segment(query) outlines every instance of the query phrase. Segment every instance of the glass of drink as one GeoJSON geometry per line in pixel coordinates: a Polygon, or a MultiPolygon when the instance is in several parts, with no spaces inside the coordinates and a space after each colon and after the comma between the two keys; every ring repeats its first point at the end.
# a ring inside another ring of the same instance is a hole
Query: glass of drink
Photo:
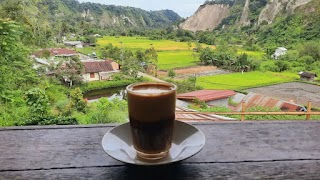
{"type": "Polygon", "coordinates": [[[176,92],[176,85],[168,83],[151,82],[153,83],[138,83],[127,86],[129,118],[134,147],[137,151],[137,155],[143,159],[150,160],[157,160],[166,157],[171,146],[174,126],[175,114],[176,92]]]}

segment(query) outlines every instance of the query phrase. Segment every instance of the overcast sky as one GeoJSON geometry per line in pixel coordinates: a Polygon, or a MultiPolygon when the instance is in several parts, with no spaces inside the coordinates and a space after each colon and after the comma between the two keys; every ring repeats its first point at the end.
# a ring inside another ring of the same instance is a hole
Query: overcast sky
{"type": "Polygon", "coordinates": [[[136,7],[146,10],[156,10],[169,9],[174,11],[183,17],[188,17],[192,15],[198,8],[201,4],[203,4],[205,0],[78,0],[81,2],[92,2],[110,5],[118,5],[136,7]]]}

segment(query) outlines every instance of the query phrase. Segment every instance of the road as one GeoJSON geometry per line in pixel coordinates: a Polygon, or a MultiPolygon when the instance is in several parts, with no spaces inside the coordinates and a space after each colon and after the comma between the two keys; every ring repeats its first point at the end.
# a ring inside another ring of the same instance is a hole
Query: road
{"type": "Polygon", "coordinates": [[[142,72],[138,72],[138,76],[142,76],[153,80],[157,82],[166,82],[162,80],[153,76],[146,74],[142,72]]]}

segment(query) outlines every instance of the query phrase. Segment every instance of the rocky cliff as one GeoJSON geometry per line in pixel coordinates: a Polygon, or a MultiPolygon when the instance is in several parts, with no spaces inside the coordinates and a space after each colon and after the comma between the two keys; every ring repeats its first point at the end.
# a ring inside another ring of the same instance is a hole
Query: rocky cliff
{"type": "Polygon", "coordinates": [[[260,13],[258,21],[258,25],[263,24],[271,24],[276,17],[280,13],[284,10],[287,13],[291,13],[295,10],[294,9],[302,5],[306,4],[312,0],[271,0],[260,13]]]}
{"type": "Polygon", "coordinates": [[[213,5],[204,5],[199,7],[199,8],[194,15],[193,15],[180,25],[181,28],[184,29],[192,31],[204,30],[202,31],[208,30],[212,30],[218,27],[221,23],[223,19],[229,16],[229,11],[230,7],[229,5],[221,4],[215,4],[213,5]]]}
{"type": "Polygon", "coordinates": [[[236,27],[240,28],[246,26],[250,26],[254,27],[262,25],[268,25],[272,24],[277,17],[282,16],[286,16],[293,13],[296,8],[304,5],[314,0],[220,0],[218,1],[208,1],[198,9],[194,15],[184,21],[184,22],[179,25],[183,29],[194,31],[202,30],[202,31],[215,29],[219,27],[236,27]]]}

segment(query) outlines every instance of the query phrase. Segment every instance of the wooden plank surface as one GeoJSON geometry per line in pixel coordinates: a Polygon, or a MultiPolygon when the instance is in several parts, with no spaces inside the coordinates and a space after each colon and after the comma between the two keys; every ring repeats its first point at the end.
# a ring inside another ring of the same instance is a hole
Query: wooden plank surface
{"type": "MultiPolygon", "coordinates": [[[[193,172],[199,177],[208,177],[215,174],[222,177],[226,177],[229,173],[231,178],[237,176],[245,178],[245,174],[241,174],[242,171],[249,174],[253,178],[255,173],[258,177],[268,176],[291,177],[289,171],[293,175],[301,175],[301,177],[315,177],[315,175],[320,175],[320,122],[308,121],[302,122],[241,122],[196,124],[195,126],[204,132],[207,141],[203,150],[193,157],[175,165],[160,167],[172,169],[178,172],[177,176],[183,176],[184,172],[192,176],[193,172]],[[178,169],[185,169],[180,175],[178,169]],[[279,165],[280,170],[276,170],[279,165]],[[304,169],[307,173],[302,173],[304,169]],[[196,174],[198,172],[202,174],[196,174]]],[[[125,177],[127,175],[118,173],[120,172],[130,173],[132,170],[132,166],[128,166],[109,157],[103,150],[101,146],[101,141],[104,134],[113,127],[109,125],[105,126],[85,126],[37,127],[6,128],[0,129],[0,177],[8,178],[17,176],[24,177],[34,177],[57,176],[65,177],[86,174],[104,178],[108,175],[125,177]]],[[[133,166],[133,169],[142,168],[133,166]]]]}

